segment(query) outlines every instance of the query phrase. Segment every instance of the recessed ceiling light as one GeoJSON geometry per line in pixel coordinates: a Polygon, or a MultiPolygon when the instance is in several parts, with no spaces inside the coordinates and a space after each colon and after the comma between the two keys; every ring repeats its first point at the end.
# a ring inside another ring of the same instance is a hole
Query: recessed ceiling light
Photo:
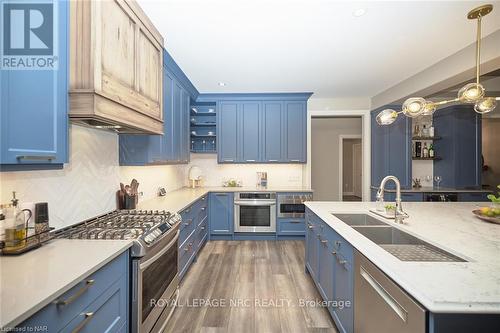
{"type": "Polygon", "coordinates": [[[354,17],[360,17],[366,14],[366,10],[362,8],[360,8],[355,10],[354,10],[352,14],[353,14],[354,17]]]}
{"type": "Polygon", "coordinates": [[[227,85],[223,82],[219,82],[218,85],[222,87],[226,86],[227,85]]]}

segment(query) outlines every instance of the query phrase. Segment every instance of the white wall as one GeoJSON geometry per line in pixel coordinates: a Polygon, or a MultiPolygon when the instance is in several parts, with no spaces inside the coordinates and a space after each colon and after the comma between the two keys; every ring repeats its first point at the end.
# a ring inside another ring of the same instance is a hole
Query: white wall
{"type": "Polygon", "coordinates": [[[0,173],[0,203],[7,203],[11,198],[12,191],[16,191],[21,202],[49,202],[50,225],[58,228],[76,223],[116,209],[115,193],[119,188],[119,181],[128,182],[134,177],[140,182],[139,191],[143,191],[144,199],[154,196],[159,185],[166,186],[168,191],[172,191],[184,185],[184,166],[121,167],[118,166],[118,135],[113,133],[79,126],[70,125],[70,157],[69,162],[62,170],[30,171],[0,173]]]}
{"type": "Polygon", "coordinates": [[[303,166],[295,164],[217,164],[217,158],[215,154],[191,154],[191,162],[186,168],[186,180],[189,168],[194,165],[198,166],[202,169],[204,176],[203,186],[221,186],[224,180],[232,178],[241,180],[244,186],[255,186],[257,179],[256,173],[261,170],[268,173],[268,187],[285,187],[285,188],[300,187],[303,185],[303,166]]]}
{"type": "Polygon", "coordinates": [[[315,98],[313,94],[313,97],[308,100],[308,110],[322,111],[339,110],[369,110],[370,108],[371,101],[370,97],[356,97],[334,98],[315,98]]]}
{"type": "Polygon", "coordinates": [[[324,201],[340,201],[339,192],[341,184],[339,184],[339,136],[343,134],[362,135],[362,122],[360,117],[356,118],[312,118],[311,123],[311,180],[314,191],[315,200],[324,201]]]}

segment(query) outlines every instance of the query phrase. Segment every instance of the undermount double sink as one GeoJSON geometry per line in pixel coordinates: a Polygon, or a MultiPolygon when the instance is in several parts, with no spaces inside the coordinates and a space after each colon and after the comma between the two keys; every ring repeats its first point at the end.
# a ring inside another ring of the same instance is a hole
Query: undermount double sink
{"type": "Polygon", "coordinates": [[[427,262],[464,262],[466,261],[448,252],[388,224],[366,214],[331,214],[333,215],[382,248],[402,261],[427,262]]]}

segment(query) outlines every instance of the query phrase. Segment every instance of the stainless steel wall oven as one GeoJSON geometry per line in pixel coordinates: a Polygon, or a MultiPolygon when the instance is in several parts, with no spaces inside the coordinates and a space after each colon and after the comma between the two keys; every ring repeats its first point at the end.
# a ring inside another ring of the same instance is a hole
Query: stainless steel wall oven
{"type": "Polygon", "coordinates": [[[235,232],[276,232],[276,193],[272,192],[241,192],[239,193],[235,193],[234,204],[234,212],[235,216],[234,221],[234,226],[235,232]]]}

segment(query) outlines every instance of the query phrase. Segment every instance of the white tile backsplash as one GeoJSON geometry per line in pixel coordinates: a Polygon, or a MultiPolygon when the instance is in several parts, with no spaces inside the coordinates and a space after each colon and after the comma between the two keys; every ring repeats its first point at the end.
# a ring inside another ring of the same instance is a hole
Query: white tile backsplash
{"type": "Polygon", "coordinates": [[[0,203],[6,203],[10,201],[12,191],[16,191],[21,202],[49,202],[50,225],[59,228],[79,222],[116,209],[116,192],[119,188],[119,181],[130,183],[132,178],[136,178],[140,183],[139,190],[144,193],[143,199],[153,197],[156,193],[158,186],[165,186],[169,192],[184,186],[184,166],[118,167],[118,135],[114,133],[75,125],[70,125],[70,157],[69,162],[62,170],[30,171],[0,173],[0,203]]]}
{"type": "Polygon", "coordinates": [[[268,178],[268,187],[299,187],[303,186],[303,165],[297,164],[218,164],[216,154],[191,154],[191,162],[186,168],[186,180],[190,167],[195,165],[201,168],[203,175],[203,186],[221,186],[224,180],[232,178],[241,180],[244,186],[255,186],[257,181],[257,172],[267,172],[268,178]]]}

